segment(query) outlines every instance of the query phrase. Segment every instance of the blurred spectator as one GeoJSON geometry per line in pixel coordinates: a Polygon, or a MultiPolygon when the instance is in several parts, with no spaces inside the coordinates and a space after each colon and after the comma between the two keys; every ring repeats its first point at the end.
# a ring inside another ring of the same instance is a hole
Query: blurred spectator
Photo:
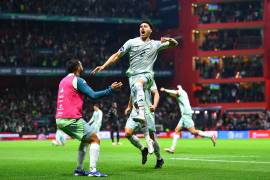
{"type": "Polygon", "coordinates": [[[199,39],[203,39],[200,43],[200,49],[204,51],[210,51],[214,50],[215,51],[222,50],[243,49],[253,49],[262,47],[262,30],[260,29],[231,29],[229,30],[218,30],[205,32],[201,32],[201,38],[199,39]]]}
{"type": "Polygon", "coordinates": [[[209,79],[230,78],[253,77],[262,77],[263,75],[263,56],[257,55],[251,55],[247,56],[234,56],[212,57],[208,57],[196,58],[195,61],[196,66],[196,70],[198,70],[200,78],[205,79],[209,79]]]}
{"type": "Polygon", "coordinates": [[[137,0],[117,0],[117,4],[115,0],[69,0],[68,2],[64,0],[49,0],[51,1],[43,0],[2,0],[0,3],[0,12],[11,13],[18,13],[54,15],[73,16],[99,17],[118,17],[141,18],[146,18],[155,17],[155,12],[150,3],[150,1],[140,1],[139,4],[137,0]]]}
{"type": "Polygon", "coordinates": [[[217,122],[216,127],[217,130],[265,130],[270,129],[270,116],[269,111],[265,112],[258,112],[234,113],[225,113],[221,119],[217,122]]]}
{"type": "Polygon", "coordinates": [[[199,22],[203,24],[212,23],[236,22],[242,22],[255,21],[262,20],[263,16],[263,1],[259,0],[255,1],[233,2],[228,2],[213,4],[197,4],[195,9],[195,13],[199,18],[199,22]]]}
{"type": "Polygon", "coordinates": [[[250,83],[241,83],[219,84],[198,84],[196,87],[197,90],[194,92],[194,96],[199,99],[199,103],[224,103],[228,102],[232,103],[237,102],[235,103],[244,102],[260,102],[264,101],[264,91],[265,87],[264,83],[252,83],[248,82],[250,83]]]}
{"type": "MultiPolygon", "coordinates": [[[[105,61],[110,55],[118,50],[127,40],[138,36],[138,25],[121,25],[121,27],[112,25],[70,23],[66,24],[53,23],[15,22],[7,22],[0,25],[0,66],[21,67],[54,67],[52,68],[64,67],[66,60],[70,59],[70,57],[76,56],[85,64],[87,68],[93,68],[105,61]]],[[[172,60],[167,60],[163,61],[157,60],[156,69],[161,70],[173,70],[173,65],[172,60]]],[[[129,61],[123,60],[116,66],[112,66],[112,69],[116,69],[125,70],[129,61]]]]}

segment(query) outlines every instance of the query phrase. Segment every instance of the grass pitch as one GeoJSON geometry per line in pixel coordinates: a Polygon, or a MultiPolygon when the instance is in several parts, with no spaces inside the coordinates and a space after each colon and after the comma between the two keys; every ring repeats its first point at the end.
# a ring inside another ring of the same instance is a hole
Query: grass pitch
{"type": "MultiPolygon", "coordinates": [[[[204,139],[180,140],[179,141],[175,154],[166,154],[163,149],[171,144],[171,139],[159,139],[162,150],[162,155],[164,157],[165,163],[162,169],[154,169],[156,159],[154,155],[148,156],[148,161],[145,166],[141,165],[141,157],[140,152],[136,149],[126,140],[122,140],[123,145],[117,146],[112,146],[110,140],[102,140],[100,159],[98,163],[98,170],[109,175],[106,179],[125,180],[143,179],[148,180],[160,180],[173,179],[171,180],[188,179],[201,180],[208,179],[248,179],[252,180],[257,179],[270,179],[270,140],[219,140],[215,149],[212,145],[211,141],[204,139]]],[[[22,141],[0,142],[0,179],[6,180],[11,179],[18,180],[63,179],[67,180],[72,179],[87,179],[96,177],[73,177],[73,171],[76,166],[77,150],[79,142],[75,140],[71,140],[63,147],[58,147],[52,146],[50,141],[22,141]]],[[[85,169],[88,169],[89,159],[89,152],[86,158],[85,169]]]]}

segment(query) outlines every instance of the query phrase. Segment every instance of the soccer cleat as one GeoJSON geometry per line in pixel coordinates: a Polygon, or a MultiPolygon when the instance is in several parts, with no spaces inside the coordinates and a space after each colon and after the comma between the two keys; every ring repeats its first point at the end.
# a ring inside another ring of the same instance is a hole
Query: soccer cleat
{"type": "Polygon", "coordinates": [[[92,172],[90,171],[85,173],[89,174],[87,176],[101,177],[106,177],[109,175],[105,174],[104,174],[98,171],[94,171],[92,172]]]}
{"type": "Polygon", "coordinates": [[[214,148],[215,147],[217,140],[217,138],[214,134],[211,138],[211,140],[213,144],[214,148]]]}
{"type": "Polygon", "coordinates": [[[158,160],[157,161],[155,167],[155,169],[159,169],[162,168],[163,164],[164,164],[164,160],[162,159],[158,160]]]}
{"type": "Polygon", "coordinates": [[[147,139],[148,153],[151,154],[154,152],[153,141],[152,139],[148,140],[147,139]]]}
{"type": "Polygon", "coordinates": [[[76,168],[78,169],[75,169],[73,174],[75,175],[73,176],[87,176],[88,175],[84,170],[80,169],[76,168]]]}
{"type": "Polygon", "coordinates": [[[164,150],[168,153],[173,154],[174,152],[174,150],[170,148],[165,148],[164,150]]]}
{"type": "Polygon", "coordinates": [[[142,162],[143,166],[147,161],[148,149],[148,148],[145,147],[141,152],[142,156],[142,162]]]}

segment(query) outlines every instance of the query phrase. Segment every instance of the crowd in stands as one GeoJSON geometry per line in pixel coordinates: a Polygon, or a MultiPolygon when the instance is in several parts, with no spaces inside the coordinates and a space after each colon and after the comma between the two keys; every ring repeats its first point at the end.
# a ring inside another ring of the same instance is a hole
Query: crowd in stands
{"type": "MultiPolygon", "coordinates": [[[[44,133],[55,132],[55,117],[54,119],[56,104],[56,92],[46,88],[42,89],[26,89],[24,90],[16,88],[1,89],[0,108],[1,106],[0,125],[0,132],[34,133],[44,133]]],[[[266,115],[234,116],[229,115],[227,116],[217,116],[217,114],[210,113],[208,118],[204,112],[202,117],[196,116],[194,120],[198,127],[202,129],[221,129],[223,130],[265,129],[269,128],[270,112],[266,115]]],[[[86,98],[83,112],[85,120],[88,121],[92,115],[93,111],[93,104],[98,103],[104,114],[102,130],[109,130],[107,115],[113,101],[118,103],[118,111],[121,124],[121,129],[124,129],[127,116],[124,115],[124,111],[128,102],[128,89],[123,89],[121,93],[119,92],[97,101],[90,100],[86,98]]],[[[161,100],[155,114],[156,116],[156,124],[160,124],[164,127],[164,131],[168,129],[173,130],[179,121],[180,115],[179,109],[176,100],[173,98],[161,93],[161,100]]]]}
{"type": "Polygon", "coordinates": [[[251,56],[231,56],[202,58],[196,58],[195,62],[196,66],[196,71],[197,69],[199,73],[199,77],[203,79],[209,79],[228,78],[261,77],[263,76],[263,56],[257,55],[259,56],[253,55],[251,56]]]}
{"type": "Polygon", "coordinates": [[[229,102],[229,103],[250,102],[260,102],[264,101],[265,97],[264,96],[265,87],[264,83],[259,82],[255,82],[249,83],[251,82],[247,83],[236,83],[214,84],[200,84],[196,85],[194,95],[198,99],[200,103],[225,103],[229,102]]]}
{"type": "Polygon", "coordinates": [[[219,119],[216,123],[216,129],[219,130],[265,130],[270,129],[270,111],[268,111],[264,112],[238,113],[227,113],[223,114],[222,118],[219,119]]]}
{"type": "MultiPolygon", "coordinates": [[[[78,57],[87,68],[92,68],[103,63],[125,43],[129,39],[137,37],[139,35],[138,30],[139,29],[138,25],[133,25],[132,29],[129,25],[120,25],[122,27],[106,25],[82,24],[36,23],[38,24],[22,22],[18,23],[8,22],[5,26],[1,28],[0,35],[0,66],[13,67],[48,67],[53,68],[64,67],[66,61],[72,57],[78,57]]],[[[156,67],[160,70],[169,69],[173,69],[172,64],[173,66],[172,60],[166,60],[162,61],[157,59],[156,67]]],[[[127,60],[121,62],[112,68],[122,69],[126,69],[128,62],[127,60]]]]}
{"type": "Polygon", "coordinates": [[[199,22],[203,24],[211,23],[215,23],[236,22],[246,22],[262,20],[263,16],[263,1],[259,0],[255,1],[251,1],[235,2],[228,2],[213,4],[198,4],[195,10],[195,14],[199,16],[199,22]]]}
{"type": "Polygon", "coordinates": [[[229,30],[223,30],[211,31],[203,33],[200,34],[203,36],[203,41],[201,42],[200,49],[204,51],[208,51],[215,50],[215,51],[220,50],[244,49],[253,49],[262,47],[262,30],[258,29],[231,29],[229,30]]]}
{"type": "Polygon", "coordinates": [[[75,16],[96,17],[116,17],[139,18],[148,18],[156,16],[155,10],[151,7],[150,1],[140,1],[139,4],[137,0],[117,0],[117,2],[114,0],[69,0],[68,2],[64,0],[52,0],[48,1],[44,0],[2,0],[0,3],[0,12],[11,13],[22,13],[26,14],[51,15],[75,16]]]}

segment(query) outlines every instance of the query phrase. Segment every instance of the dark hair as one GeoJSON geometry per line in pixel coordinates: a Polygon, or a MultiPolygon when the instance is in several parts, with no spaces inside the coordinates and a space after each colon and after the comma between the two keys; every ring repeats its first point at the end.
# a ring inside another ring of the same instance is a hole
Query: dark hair
{"type": "Polygon", "coordinates": [[[144,20],[142,21],[141,21],[140,25],[144,23],[148,24],[153,31],[153,24],[148,20],[144,20]]]}
{"type": "Polygon", "coordinates": [[[98,103],[94,103],[93,106],[95,106],[99,108],[99,104],[98,103]]]}
{"type": "Polygon", "coordinates": [[[67,61],[66,65],[66,69],[68,72],[69,73],[74,73],[77,69],[79,65],[79,62],[81,62],[77,59],[74,58],[72,59],[68,61],[67,61]]]}

